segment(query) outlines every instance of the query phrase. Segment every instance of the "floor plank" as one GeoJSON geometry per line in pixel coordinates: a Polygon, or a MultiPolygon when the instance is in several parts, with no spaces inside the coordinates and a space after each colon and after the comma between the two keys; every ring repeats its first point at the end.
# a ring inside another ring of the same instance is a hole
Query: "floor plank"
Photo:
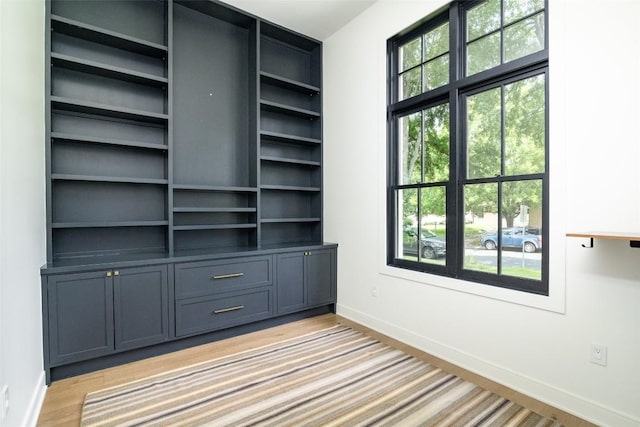
{"type": "Polygon", "coordinates": [[[589,427],[593,425],[572,415],[530,398],[451,364],[356,323],[332,314],[327,314],[224,340],[195,347],[71,378],[53,382],[47,391],[37,425],[44,427],[79,425],[84,398],[87,393],[108,387],[122,384],[174,369],[274,343],[338,324],[343,324],[366,333],[370,336],[461,377],[533,410],[547,417],[557,419],[566,426],[589,427]]]}

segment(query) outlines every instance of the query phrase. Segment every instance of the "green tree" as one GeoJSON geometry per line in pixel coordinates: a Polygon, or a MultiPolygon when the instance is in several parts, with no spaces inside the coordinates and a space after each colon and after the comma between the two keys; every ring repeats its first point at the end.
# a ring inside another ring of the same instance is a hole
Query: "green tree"
{"type": "MultiPolygon", "coordinates": [[[[540,173],[544,172],[545,162],[545,94],[544,74],[516,82],[471,96],[467,98],[468,119],[467,156],[468,160],[467,173],[468,178],[481,178],[492,177],[503,174],[501,164],[504,164],[504,175],[508,176],[540,173]],[[504,120],[504,159],[502,152],[502,120],[504,120]],[[504,100],[504,111],[501,110],[504,100]]],[[[516,181],[503,184],[501,213],[508,226],[512,226],[514,218],[519,215],[521,205],[532,207],[540,207],[542,202],[542,191],[539,181],[516,181]]],[[[475,185],[472,190],[465,190],[465,203],[467,210],[481,216],[485,212],[497,212],[497,185],[475,185]]]]}

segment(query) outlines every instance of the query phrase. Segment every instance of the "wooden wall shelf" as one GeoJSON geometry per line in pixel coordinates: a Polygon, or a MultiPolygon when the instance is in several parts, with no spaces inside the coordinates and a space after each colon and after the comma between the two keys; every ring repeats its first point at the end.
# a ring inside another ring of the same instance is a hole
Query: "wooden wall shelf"
{"type": "Polygon", "coordinates": [[[612,232],[592,231],[589,232],[575,232],[566,234],[567,237],[577,237],[586,238],[590,239],[590,243],[588,246],[583,244],[582,246],[586,248],[593,248],[593,239],[620,240],[630,241],[630,246],[636,248],[640,248],[640,232],[612,232]]]}

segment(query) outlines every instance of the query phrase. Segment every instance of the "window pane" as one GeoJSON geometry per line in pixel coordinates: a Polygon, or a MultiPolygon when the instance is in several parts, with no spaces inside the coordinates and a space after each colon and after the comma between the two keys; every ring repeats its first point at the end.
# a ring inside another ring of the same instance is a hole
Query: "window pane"
{"type": "Polygon", "coordinates": [[[501,33],[498,32],[478,40],[467,45],[467,75],[472,75],[499,65],[501,60],[500,55],[500,39],[501,33]]]}
{"type": "Polygon", "coordinates": [[[542,264],[542,180],[537,180],[525,181],[505,182],[502,187],[502,211],[504,225],[501,250],[502,268],[501,273],[505,275],[541,280],[542,264]]]}
{"type": "Polygon", "coordinates": [[[446,200],[444,187],[420,188],[421,218],[421,229],[420,250],[419,254],[420,258],[420,262],[434,263],[444,265],[446,252],[446,200]]]}
{"type": "Polygon", "coordinates": [[[449,51],[449,24],[445,23],[424,35],[424,62],[439,55],[449,51]]]}
{"type": "Polygon", "coordinates": [[[447,54],[429,62],[424,65],[423,92],[445,85],[449,82],[449,55],[447,54]]]}
{"type": "Polygon", "coordinates": [[[417,261],[418,257],[418,236],[417,232],[418,226],[418,189],[397,190],[398,210],[398,216],[401,220],[398,231],[400,236],[396,252],[400,258],[417,261]]]}
{"type": "Polygon", "coordinates": [[[501,7],[500,0],[489,0],[467,11],[466,17],[467,31],[467,40],[470,41],[496,30],[500,26],[501,16],[501,7]]]}
{"type": "Polygon", "coordinates": [[[519,81],[505,86],[505,175],[512,175],[538,173],[543,173],[545,169],[545,76],[542,74],[537,76],[519,81]]]}
{"type": "Polygon", "coordinates": [[[404,73],[399,76],[399,100],[406,99],[419,94],[422,92],[421,71],[421,67],[417,67],[408,71],[404,73]]]}
{"type": "Polygon", "coordinates": [[[449,147],[450,143],[449,134],[449,104],[444,104],[424,110],[424,162],[424,175],[423,182],[440,182],[449,180],[449,147]]]}
{"type": "Polygon", "coordinates": [[[501,93],[500,88],[496,88],[467,97],[467,177],[471,179],[487,177],[494,177],[501,174],[501,93]]]}
{"type": "Polygon", "coordinates": [[[420,183],[422,179],[422,167],[421,163],[422,151],[422,113],[419,112],[400,118],[399,129],[399,138],[400,144],[399,148],[400,164],[400,174],[399,179],[401,185],[406,184],[420,183]]]}
{"type": "Polygon", "coordinates": [[[496,250],[498,240],[496,234],[498,227],[498,183],[490,183],[486,184],[478,184],[464,185],[464,210],[465,214],[464,237],[464,269],[494,273],[498,272],[497,266],[498,254],[496,250]]]}
{"type": "Polygon", "coordinates": [[[523,17],[531,14],[536,11],[544,9],[544,0],[504,0],[504,18],[505,24],[508,24],[523,17]]]}
{"type": "Polygon", "coordinates": [[[420,37],[411,41],[404,45],[400,49],[400,60],[399,64],[400,71],[404,71],[415,66],[419,65],[422,61],[421,54],[422,48],[421,44],[422,40],[420,37]]]}
{"type": "Polygon", "coordinates": [[[541,13],[532,17],[505,28],[504,35],[505,62],[511,61],[538,51],[542,50],[545,44],[544,13],[541,13]]]}

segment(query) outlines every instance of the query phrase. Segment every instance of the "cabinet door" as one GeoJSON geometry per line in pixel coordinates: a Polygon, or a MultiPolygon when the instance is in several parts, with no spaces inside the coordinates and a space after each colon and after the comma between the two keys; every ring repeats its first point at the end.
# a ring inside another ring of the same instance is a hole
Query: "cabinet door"
{"type": "Polygon", "coordinates": [[[313,306],[335,302],[335,285],[334,281],[335,273],[335,251],[331,250],[318,250],[314,251],[306,252],[305,261],[305,277],[307,296],[307,306],[313,306]]]}
{"type": "Polygon", "coordinates": [[[114,348],[113,321],[113,283],[111,277],[107,276],[106,271],[50,276],[48,280],[49,345],[50,349],[49,355],[51,365],[55,365],[98,357],[112,352],[114,348]]]}
{"type": "Polygon", "coordinates": [[[278,314],[294,311],[305,307],[304,264],[305,255],[301,252],[286,254],[281,254],[277,256],[277,310],[278,314]]]}
{"type": "Polygon", "coordinates": [[[115,325],[115,346],[117,350],[134,348],[162,342],[168,339],[168,278],[166,265],[114,270],[114,303],[115,325]]]}

